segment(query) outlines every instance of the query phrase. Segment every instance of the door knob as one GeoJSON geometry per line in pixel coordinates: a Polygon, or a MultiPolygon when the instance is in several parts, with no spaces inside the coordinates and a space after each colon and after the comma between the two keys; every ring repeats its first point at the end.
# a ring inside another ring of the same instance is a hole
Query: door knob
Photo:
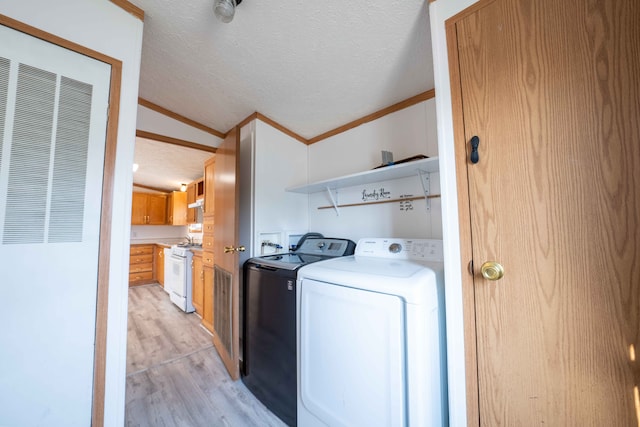
{"type": "Polygon", "coordinates": [[[244,252],[246,250],[244,246],[235,247],[231,246],[225,246],[224,249],[224,253],[240,252],[244,252]]]}
{"type": "Polygon", "coordinates": [[[504,270],[503,266],[499,263],[495,261],[488,261],[481,265],[481,271],[482,275],[485,279],[493,281],[500,280],[504,275],[504,270]]]}

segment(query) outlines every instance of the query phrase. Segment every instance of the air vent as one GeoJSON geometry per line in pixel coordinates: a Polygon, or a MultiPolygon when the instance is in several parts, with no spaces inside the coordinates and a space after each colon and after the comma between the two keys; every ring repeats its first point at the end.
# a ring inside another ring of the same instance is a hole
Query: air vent
{"type": "Polygon", "coordinates": [[[216,266],[214,268],[214,326],[215,332],[226,350],[228,355],[234,357],[232,349],[233,336],[232,331],[232,275],[228,272],[216,266]]]}
{"type": "MultiPolygon", "coordinates": [[[[12,137],[10,142],[3,141],[3,145],[10,144],[10,152],[3,240],[3,244],[26,244],[72,242],[81,242],[82,238],[85,198],[85,189],[92,92],[90,85],[24,64],[19,63],[12,137]]],[[[6,114],[7,108],[6,81],[10,67],[3,59],[0,63],[0,99],[2,103],[0,114],[6,114]]]]}

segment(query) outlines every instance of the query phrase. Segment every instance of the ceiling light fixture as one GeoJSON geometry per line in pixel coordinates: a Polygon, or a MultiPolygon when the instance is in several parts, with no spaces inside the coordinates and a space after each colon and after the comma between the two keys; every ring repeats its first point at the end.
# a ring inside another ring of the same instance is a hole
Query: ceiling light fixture
{"type": "Polygon", "coordinates": [[[183,183],[182,185],[181,183],[180,190],[182,192],[186,192],[187,188],[187,185],[183,183]]]}
{"type": "Polygon", "coordinates": [[[136,172],[138,170],[139,166],[137,163],[134,163],[133,166],[133,172],[136,172]]]}
{"type": "Polygon", "coordinates": [[[234,17],[235,11],[236,6],[240,4],[243,0],[215,0],[214,7],[214,11],[215,15],[218,19],[224,23],[228,23],[232,21],[234,17]]]}

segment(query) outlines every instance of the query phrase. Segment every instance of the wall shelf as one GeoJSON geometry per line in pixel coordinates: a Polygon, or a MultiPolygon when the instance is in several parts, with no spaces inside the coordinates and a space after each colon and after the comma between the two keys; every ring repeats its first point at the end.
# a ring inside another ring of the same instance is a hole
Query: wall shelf
{"type": "Polygon", "coordinates": [[[420,175],[426,173],[439,172],[439,164],[438,157],[428,158],[386,167],[321,181],[309,184],[287,188],[285,191],[305,194],[309,194],[324,191],[360,185],[392,180],[420,175]]]}

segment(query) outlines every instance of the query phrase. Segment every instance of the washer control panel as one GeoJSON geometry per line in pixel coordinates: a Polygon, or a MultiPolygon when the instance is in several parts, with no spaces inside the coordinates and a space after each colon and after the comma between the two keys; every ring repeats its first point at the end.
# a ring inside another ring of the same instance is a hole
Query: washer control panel
{"type": "Polygon", "coordinates": [[[355,256],[365,256],[383,258],[414,260],[426,261],[443,262],[443,245],[442,240],[432,239],[404,239],[382,238],[363,238],[358,241],[355,252],[355,256]]]}

